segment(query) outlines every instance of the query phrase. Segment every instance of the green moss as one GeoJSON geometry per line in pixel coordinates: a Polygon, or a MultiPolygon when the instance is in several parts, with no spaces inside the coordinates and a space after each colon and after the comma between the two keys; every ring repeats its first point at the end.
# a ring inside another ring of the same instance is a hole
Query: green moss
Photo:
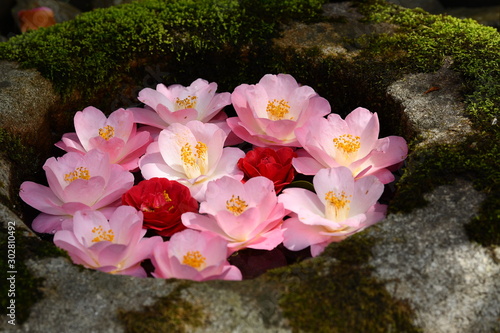
{"type": "Polygon", "coordinates": [[[391,211],[408,211],[426,203],[422,195],[441,184],[450,182],[457,177],[465,177],[473,181],[477,189],[487,194],[487,198],[483,203],[478,214],[466,228],[470,239],[485,245],[500,245],[500,227],[499,208],[500,186],[499,163],[500,126],[493,121],[500,116],[500,61],[498,54],[500,43],[500,34],[495,29],[483,26],[472,20],[463,20],[448,16],[438,15],[430,15],[419,9],[412,10],[386,4],[383,0],[360,1],[359,10],[366,15],[367,22],[384,22],[396,24],[398,28],[394,34],[377,36],[372,36],[368,47],[364,52],[365,57],[383,56],[387,52],[398,54],[405,65],[402,69],[414,72],[430,72],[439,69],[447,58],[452,60],[452,69],[461,74],[464,80],[464,99],[466,110],[476,132],[464,140],[461,144],[453,146],[443,145],[413,151],[408,161],[405,174],[398,185],[399,190],[391,206],[391,211]]]}
{"type": "Polygon", "coordinates": [[[306,261],[300,264],[273,271],[267,274],[268,278],[280,284],[284,292],[280,300],[280,305],[294,331],[309,332],[420,332],[411,324],[412,312],[408,305],[404,302],[393,299],[386,290],[382,281],[377,281],[372,275],[372,268],[366,264],[370,255],[370,249],[373,244],[373,240],[363,235],[358,234],[340,243],[331,244],[326,250],[326,256],[306,261]],[[334,262],[327,258],[337,258],[334,262]]]}
{"type": "Polygon", "coordinates": [[[89,96],[103,86],[110,87],[110,83],[115,84],[135,67],[143,64],[146,60],[150,63],[166,63],[177,60],[183,60],[189,54],[199,54],[212,50],[220,50],[226,45],[241,45],[265,40],[276,31],[278,22],[291,17],[317,15],[322,1],[314,0],[287,0],[287,6],[281,6],[281,1],[264,1],[260,2],[228,0],[180,0],[172,1],[145,0],[85,13],[71,21],[17,36],[0,45],[0,58],[18,61],[25,67],[35,67],[46,77],[52,80],[59,91],[68,94],[77,91],[89,96]]]}
{"type": "Polygon", "coordinates": [[[25,263],[28,259],[34,260],[47,257],[67,256],[64,252],[59,249],[49,242],[41,240],[35,237],[28,237],[23,235],[20,227],[15,225],[15,231],[1,227],[0,230],[0,247],[3,255],[0,258],[0,265],[3,269],[0,273],[0,279],[5,282],[8,277],[15,276],[15,290],[10,289],[10,283],[2,283],[0,289],[0,293],[4,296],[0,298],[0,313],[5,316],[8,312],[7,307],[11,299],[15,299],[16,311],[15,309],[16,320],[16,324],[21,324],[28,319],[31,307],[42,298],[43,294],[40,288],[43,282],[43,278],[38,278],[33,276],[25,263]],[[7,249],[15,246],[15,263],[8,262],[7,249]],[[7,297],[12,290],[15,295],[7,297]],[[12,271],[17,273],[8,273],[12,271]],[[12,268],[10,264],[14,265],[12,268]],[[15,240],[11,237],[14,236],[15,240]]]}
{"type": "Polygon", "coordinates": [[[181,291],[190,284],[186,281],[179,286],[167,296],[160,299],[152,306],[147,307],[141,311],[126,311],[120,310],[118,315],[120,320],[125,324],[125,332],[130,333],[148,333],[165,332],[180,333],[189,332],[189,329],[199,327],[203,324],[205,316],[202,309],[186,301],[181,298],[181,291]],[[190,326],[186,327],[186,322],[190,326]]]}

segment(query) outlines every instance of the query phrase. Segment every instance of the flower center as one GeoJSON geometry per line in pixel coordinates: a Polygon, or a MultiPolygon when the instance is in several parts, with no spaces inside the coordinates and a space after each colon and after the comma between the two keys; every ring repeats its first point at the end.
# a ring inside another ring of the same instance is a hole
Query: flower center
{"type": "Polygon", "coordinates": [[[114,137],[115,132],[113,127],[109,125],[107,125],[103,128],[100,128],[99,131],[99,135],[107,141],[111,138],[114,137]]]}
{"type": "Polygon", "coordinates": [[[336,147],[339,149],[343,150],[345,153],[350,154],[356,152],[360,149],[361,144],[360,143],[360,137],[358,136],[354,136],[350,134],[344,134],[337,138],[334,138],[333,141],[336,147]]]}
{"type": "Polygon", "coordinates": [[[233,215],[238,216],[244,212],[248,206],[244,200],[241,200],[239,196],[232,195],[231,199],[226,201],[226,206],[227,210],[231,212],[233,215]]]}
{"type": "Polygon", "coordinates": [[[89,180],[91,176],[88,169],[84,167],[78,167],[72,172],[68,173],[64,175],[64,180],[69,183],[73,182],[74,180],[79,179],[89,180]]]}
{"type": "Polygon", "coordinates": [[[168,203],[174,201],[170,197],[166,190],[162,192],[150,193],[146,199],[141,203],[140,210],[144,212],[154,212],[160,208],[164,208],[168,204],[168,212],[175,208],[173,204],[168,203]]]}
{"type": "Polygon", "coordinates": [[[166,190],[163,191],[163,195],[164,197],[166,202],[171,202],[172,200],[169,196],[169,195],[166,190]]]}
{"type": "Polygon", "coordinates": [[[176,99],[175,103],[176,105],[176,110],[178,110],[190,108],[195,108],[197,104],[197,96],[189,96],[183,99],[177,98],[176,99]]]}
{"type": "Polygon", "coordinates": [[[206,173],[208,166],[207,158],[208,152],[208,148],[204,142],[198,141],[194,148],[195,152],[193,152],[193,147],[189,143],[185,143],[181,148],[181,152],[180,152],[182,163],[183,161],[185,172],[189,179],[195,178],[206,173]]]}
{"type": "Polygon", "coordinates": [[[344,191],[337,193],[332,192],[334,191],[330,191],[325,194],[325,200],[327,205],[326,208],[326,214],[325,214],[328,219],[342,220],[346,219],[350,208],[349,203],[351,202],[348,198],[352,197],[352,195],[347,196],[344,191]]]}
{"type": "Polygon", "coordinates": [[[182,264],[190,266],[198,270],[199,270],[203,269],[205,265],[206,259],[199,251],[188,251],[183,257],[183,259],[182,264]]]}
{"type": "Polygon", "coordinates": [[[114,238],[114,233],[112,229],[106,230],[105,231],[101,225],[92,229],[92,233],[96,234],[96,237],[92,239],[92,242],[108,241],[112,242],[114,238]]]}
{"type": "Polygon", "coordinates": [[[280,120],[284,118],[287,113],[289,113],[290,106],[289,105],[284,99],[278,100],[274,99],[274,100],[268,102],[266,109],[269,119],[274,120],[280,120]]]}

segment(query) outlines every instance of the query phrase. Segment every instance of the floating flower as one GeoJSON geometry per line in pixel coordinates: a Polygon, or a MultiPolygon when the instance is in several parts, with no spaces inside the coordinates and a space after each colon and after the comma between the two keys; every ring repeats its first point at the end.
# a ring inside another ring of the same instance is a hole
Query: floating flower
{"type": "Polygon", "coordinates": [[[316,193],[300,188],[286,188],[278,198],[279,202],[283,203],[285,208],[293,212],[290,218],[284,221],[283,226],[284,246],[293,251],[297,251],[310,246],[312,257],[320,254],[330,242],[338,242],[353,234],[358,232],[384,218],[387,206],[376,203],[384,189],[384,185],[374,176],[368,176],[355,180],[350,170],[346,166],[328,169],[321,169],[312,180],[316,193]]]}
{"type": "Polygon", "coordinates": [[[379,123],[377,114],[363,108],[357,108],[348,115],[344,121],[338,114],[330,114],[327,119],[324,118],[312,121],[296,131],[297,138],[305,150],[297,152],[298,156],[292,162],[297,172],[308,175],[314,175],[321,169],[342,166],[348,167],[356,178],[368,175],[375,175],[385,184],[394,180],[394,176],[387,168],[403,161],[406,157],[408,151],[407,142],[400,136],[391,136],[379,139],[379,123]]]}
{"type": "Polygon", "coordinates": [[[181,215],[185,212],[198,212],[198,202],[192,197],[188,188],[178,182],[169,180],[165,178],[152,178],[140,182],[125,193],[122,197],[122,204],[132,206],[144,213],[144,228],[153,229],[159,235],[168,237],[186,228],[181,221],[181,215]]]}
{"type": "Polygon", "coordinates": [[[173,235],[169,241],[156,245],[153,252],[152,261],[155,271],[151,274],[157,278],[169,278],[188,279],[198,281],[202,281],[219,279],[224,280],[242,280],[242,275],[238,268],[229,264],[227,260],[227,242],[220,238],[209,234],[187,229],[173,235]]]}
{"type": "Polygon", "coordinates": [[[152,143],[148,148],[147,153],[141,159],[139,163],[142,174],[145,179],[160,177],[178,181],[189,188],[193,197],[199,201],[203,200],[206,187],[208,182],[222,177],[226,175],[233,177],[239,180],[243,179],[243,172],[237,168],[237,161],[245,155],[242,150],[232,147],[223,148],[226,137],[225,132],[215,125],[198,121],[191,121],[185,125],[179,124],[173,124],[161,132],[157,142],[152,143]]]}
{"type": "Polygon", "coordinates": [[[185,124],[193,120],[198,120],[202,122],[208,122],[215,118],[218,118],[222,116],[221,121],[226,119],[225,113],[219,113],[223,108],[231,103],[229,92],[220,93],[216,93],[217,85],[215,82],[210,83],[200,78],[193,82],[187,87],[177,84],[171,85],[167,87],[163,84],[158,84],[156,90],[149,88],[145,88],[139,92],[138,99],[147,106],[144,108],[131,108],[130,110],[134,113],[135,121],[139,123],[144,124],[163,129],[174,123],[178,123],[185,124]]]}
{"type": "Polygon", "coordinates": [[[296,138],[294,130],[304,125],[308,119],[318,119],[330,113],[330,106],[327,100],[318,96],[310,86],[300,86],[291,75],[283,74],[273,75],[267,74],[255,85],[243,84],[235,88],[231,96],[232,102],[239,117],[227,118],[227,123],[234,133],[242,139],[257,146],[265,147],[278,146],[284,146],[299,147],[300,145],[296,138]]]}
{"type": "Polygon", "coordinates": [[[273,181],[276,193],[279,193],[283,187],[291,183],[296,175],[296,172],[292,165],[292,158],[296,156],[292,148],[287,147],[283,147],[276,150],[269,148],[256,147],[247,153],[246,156],[238,161],[238,166],[244,173],[244,180],[259,176],[263,176],[273,181]]]}
{"type": "Polygon", "coordinates": [[[142,213],[129,206],[119,206],[108,220],[101,212],[84,210],[76,212],[72,222],[65,221],[62,226],[62,230],[57,231],[54,236],[55,245],[67,251],[74,263],[90,268],[114,274],[130,275],[140,277],[146,277],[146,273],[140,264],[144,260],[150,258],[154,247],[162,242],[162,238],[158,236],[143,238],[146,232],[142,227],[142,213]]]}
{"type": "Polygon", "coordinates": [[[108,119],[101,111],[94,107],[88,107],[76,113],[74,119],[74,124],[76,133],[70,133],[64,134],[61,141],[55,144],[58,147],[69,152],[78,152],[83,154],[93,149],[108,153],[110,156],[111,163],[116,163],[121,165],[128,170],[133,170],[138,168],[138,160],[145,152],[148,144],[152,141],[149,133],[145,131],[137,132],[132,112],[123,109],[119,109],[110,114],[108,119]]]}
{"type": "Polygon", "coordinates": [[[28,181],[22,183],[19,195],[23,201],[41,212],[33,221],[32,228],[36,231],[42,233],[53,233],[61,228],[62,221],[71,220],[76,211],[86,209],[101,210],[108,216],[120,203],[121,196],[133,186],[134,178],[132,174],[118,165],[109,163],[109,155],[93,150],[84,155],[77,153],[70,152],[57,159],[53,157],[48,159],[43,167],[45,171],[49,187],[28,181]]]}
{"type": "Polygon", "coordinates": [[[259,176],[250,179],[244,184],[237,180],[229,177],[224,177],[208,184],[206,195],[206,201],[201,202],[200,211],[203,215],[192,213],[186,213],[182,215],[182,222],[189,228],[209,232],[220,236],[228,242],[229,252],[234,252],[244,248],[271,250],[281,243],[283,239],[281,225],[286,212],[282,204],[278,203],[273,182],[267,178],[259,176]]]}

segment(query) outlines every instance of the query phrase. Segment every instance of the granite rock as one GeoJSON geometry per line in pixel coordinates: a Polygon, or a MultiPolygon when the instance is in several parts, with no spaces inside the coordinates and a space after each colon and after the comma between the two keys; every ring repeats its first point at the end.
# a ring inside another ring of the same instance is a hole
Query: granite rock
{"type": "MultiPolygon", "coordinates": [[[[477,212],[485,195],[476,191],[470,182],[458,179],[453,184],[438,187],[427,195],[428,205],[408,213],[393,213],[376,226],[367,229],[366,234],[376,240],[369,264],[373,267],[375,277],[385,284],[386,290],[396,299],[407,302],[414,312],[414,324],[426,333],[464,332],[471,333],[500,330],[500,266],[498,262],[499,251],[498,247],[486,248],[468,241],[463,227],[477,212]]],[[[44,296],[37,299],[24,323],[13,326],[4,321],[0,322],[0,330],[10,332],[125,332],[127,328],[119,313],[139,311],[152,311],[164,301],[175,296],[203,314],[195,324],[186,319],[177,323],[177,330],[192,332],[291,332],[297,330],[290,326],[289,319],[283,312],[280,299],[287,289],[264,277],[241,282],[213,281],[199,283],[176,280],[143,279],[111,275],[75,266],[64,256],[42,258],[34,257],[26,260],[25,265],[34,278],[43,278],[43,283],[33,287],[44,296]]],[[[420,137],[419,149],[431,144],[445,143],[456,144],[472,128],[464,113],[462,78],[447,65],[433,73],[411,73],[391,83],[386,90],[387,103],[394,106],[410,138],[420,137]]],[[[0,126],[30,143],[48,145],[52,143],[48,121],[51,109],[59,100],[48,80],[44,79],[34,70],[19,69],[15,64],[0,62],[0,68],[3,78],[0,82],[0,126]]],[[[358,46],[345,42],[367,34],[392,34],[397,27],[390,24],[365,24],[351,2],[326,5],[325,14],[337,22],[288,23],[281,36],[273,41],[277,48],[295,48],[298,54],[314,46],[319,48],[321,57],[343,57],[355,62],[360,53],[358,46]]],[[[16,171],[8,159],[0,160],[0,195],[8,197],[16,189],[11,177],[16,171]]],[[[39,240],[22,222],[19,207],[1,205],[0,218],[4,224],[13,220],[24,236],[39,240]]],[[[333,266],[337,259],[326,258],[325,263],[333,266]]],[[[318,276],[329,271],[318,269],[318,276]]],[[[290,279],[301,280],[299,274],[290,279]]]]}

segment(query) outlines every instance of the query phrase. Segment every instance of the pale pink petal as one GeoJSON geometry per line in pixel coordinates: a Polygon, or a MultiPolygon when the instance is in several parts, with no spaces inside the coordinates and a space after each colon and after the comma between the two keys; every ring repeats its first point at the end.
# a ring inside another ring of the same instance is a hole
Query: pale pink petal
{"type": "Polygon", "coordinates": [[[61,206],[65,213],[65,215],[73,215],[77,212],[81,210],[88,210],[92,209],[91,207],[87,205],[80,202],[68,202],[66,203],[65,203],[61,206]]]}
{"type": "Polygon", "coordinates": [[[364,108],[359,107],[354,110],[346,116],[345,121],[352,135],[356,135],[360,137],[361,146],[358,152],[358,156],[363,156],[367,154],[372,150],[375,143],[378,139],[379,133],[379,122],[377,114],[373,113],[368,110],[364,108]]]}
{"type": "Polygon", "coordinates": [[[185,124],[190,121],[196,120],[198,116],[198,112],[196,109],[190,108],[176,110],[172,110],[161,104],[156,107],[156,111],[163,120],[169,124],[179,123],[181,124],[185,124]]]}
{"type": "Polygon", "coordinates": [[[81,145],[80,141],[76,133],[64,133],[61,140],[54,145],[57,147],[68,152],[73,152],[84,153],[86,152],[85,148],[81,145]]]}
{"type": "Polygon", "coordinates": [[[213,217],[202,215],[191,212],[187,212],[181,215],[182,222],[186,227],[197,230],[202,231],[209,231],[215,234],[221,235],[225,234],[220,227],[217,222],[213,217]]]}
{"type": "Polygon", "coordinates": [[[284,239],[283,243],[286,248],[293,251],[298,251],[303,249],[313,244],[321,243],[328,240],[329,237],[321,234],[320,232],[324,230],[322,226],[306,225],[301,223],[297,217],[291,217],[283,222],[283,227],[282,225],[284,239]]]}
{"type": "Polygon", "coordinates": [[[99,136],[99,128],[105,127],[107,119],[105,115],[98,109],[94,107],[90,106],[81,111],[77,112],[74,117],[74,125],[76,133],[82,145],[87,152],[93,148],[90,144],[89,141],[92,137],[99,136]]]}
{"type": "Polygon", "coordinates": [[[106,125],[112,126],[114,129],[114,137],[119,138],[126,142],[130,136],[134,134],[135,129],[134,116],[130,110],[126,110],[121,108],[116,110],[110,114],[107,120],[106,125]]]}
{"type": "MultiPolygon", "coordinates": [[[[159,91],[158,91],[160,87],[164,88],[164,84],[158,84],[156,90],[149,88],[144,88],[139,92],[138,99],[145,104],[155,110],[157,110],[158,105],[162,105],[172,111],[174,111],[174,103],[170,97],[159,91]]],[[[159,116],[163,119],[161,115],[159,116]]]]}
{"type": "MultiPolygon", "coordinates": [[[[316,257],[319,255],[324,252],[325,248],[331,243],[331,240],[329,240],[324,242],[316,244],[312,244],[310,249],[311,255],[312,257],[316,257]]],[[[339,239],[338,241],[340,241],[339,239]]]]}
{"type": "Polygon", "coordinates": [[[153,127],[162,129],[166,128],[170,125],[162,119],[155,111],[148,107],[143,108],[131,108],[127,109],[133,113],[134,117],[134,121],[137,123],[148,125],[153,127]]]}
{"type": "Polygon", "coordinates": [[[308,175],[314,175],[320,170],[325,167],[323,165],[313,158],[311,157],[306,156],[303,156],[299,157],[294,157],[292,160],[292,164],[296,171],[301,174],[308,175]]]}
{"type": "Polygon", "coordinates": [[[97,265],[97,262],[91,258],[85,249],[80,242],[76,239],[75,235],[72,231],[68,230],[60,230],[55,233],[53,241],[56,246],[68,252],[73,262],[74,263],[83,265],[87,267],[93,267],[97,265]]]}
{"type": "Polygon", "coordinates": [[[314,188],[319,198],[323,203],[325,205],[326,200],[325,197],[328,192],[332,191],[336,195],[343,193],[348,197],[353,194],[354,188],[354,181],[351,170],[345,167],[339,167],[335,168],[324,169],[320,170],[313,179],[314,188]]]}
{"type": "Polygon", "coordinates": [[[26,181],[21,184],[19,195],[24,202],[38,210],[45,213],[55,215],[63,215],[65,214],[61,207],[63,202],[56,196],[50,188],[33,182],[26,181]]]}
{"type": "Polygon", "coordinates": [[[92,207],[103,194],[105,186],[105,181],[103,177],[97,176],[96,177],[92,177],[88,180],[81,179],[77,179],[73,181],[66,187],[64,193],[65,193],[64,202],[80,202],[92,207]]]}
{"type": "Polygon", "coordinates": [[[324,216],[324,203],[320,200],[316,194],[312,192],[305,189],[292,187],[284,189],[282,193],[278,197],[278,201],[284,204],[285,208],[302,216],[324,216]]]}
{"type": "Polygon", "coordinates": [[[284,238],[283,236],[283,232],[281,228],[275,228],[267,232],[261,234],[256,238],[252,239],[251,243],[246,246],[249,248],[265,250],[271,250],[283,242],[284,238]]]}
{"type": "Polygon", "coordinates": [[[58,215],[50,215],[41,213],[32,221],[31,227],[35,232],[42,233],[54,233],[59,230],[61,230],[61,226],[64,221],[68,220],[72,221],[72,216],[58,215]]]}
{"type": "Polygon", "coordinates": [[[374,176],[366,176],[362,178],[355,181],[355,187],[352,199],[350,205],[350,214],[353,215],[360,214],[364,214],[371,206],[375,205],[382,194],[384,190],[384,185],[374,176]]]}

